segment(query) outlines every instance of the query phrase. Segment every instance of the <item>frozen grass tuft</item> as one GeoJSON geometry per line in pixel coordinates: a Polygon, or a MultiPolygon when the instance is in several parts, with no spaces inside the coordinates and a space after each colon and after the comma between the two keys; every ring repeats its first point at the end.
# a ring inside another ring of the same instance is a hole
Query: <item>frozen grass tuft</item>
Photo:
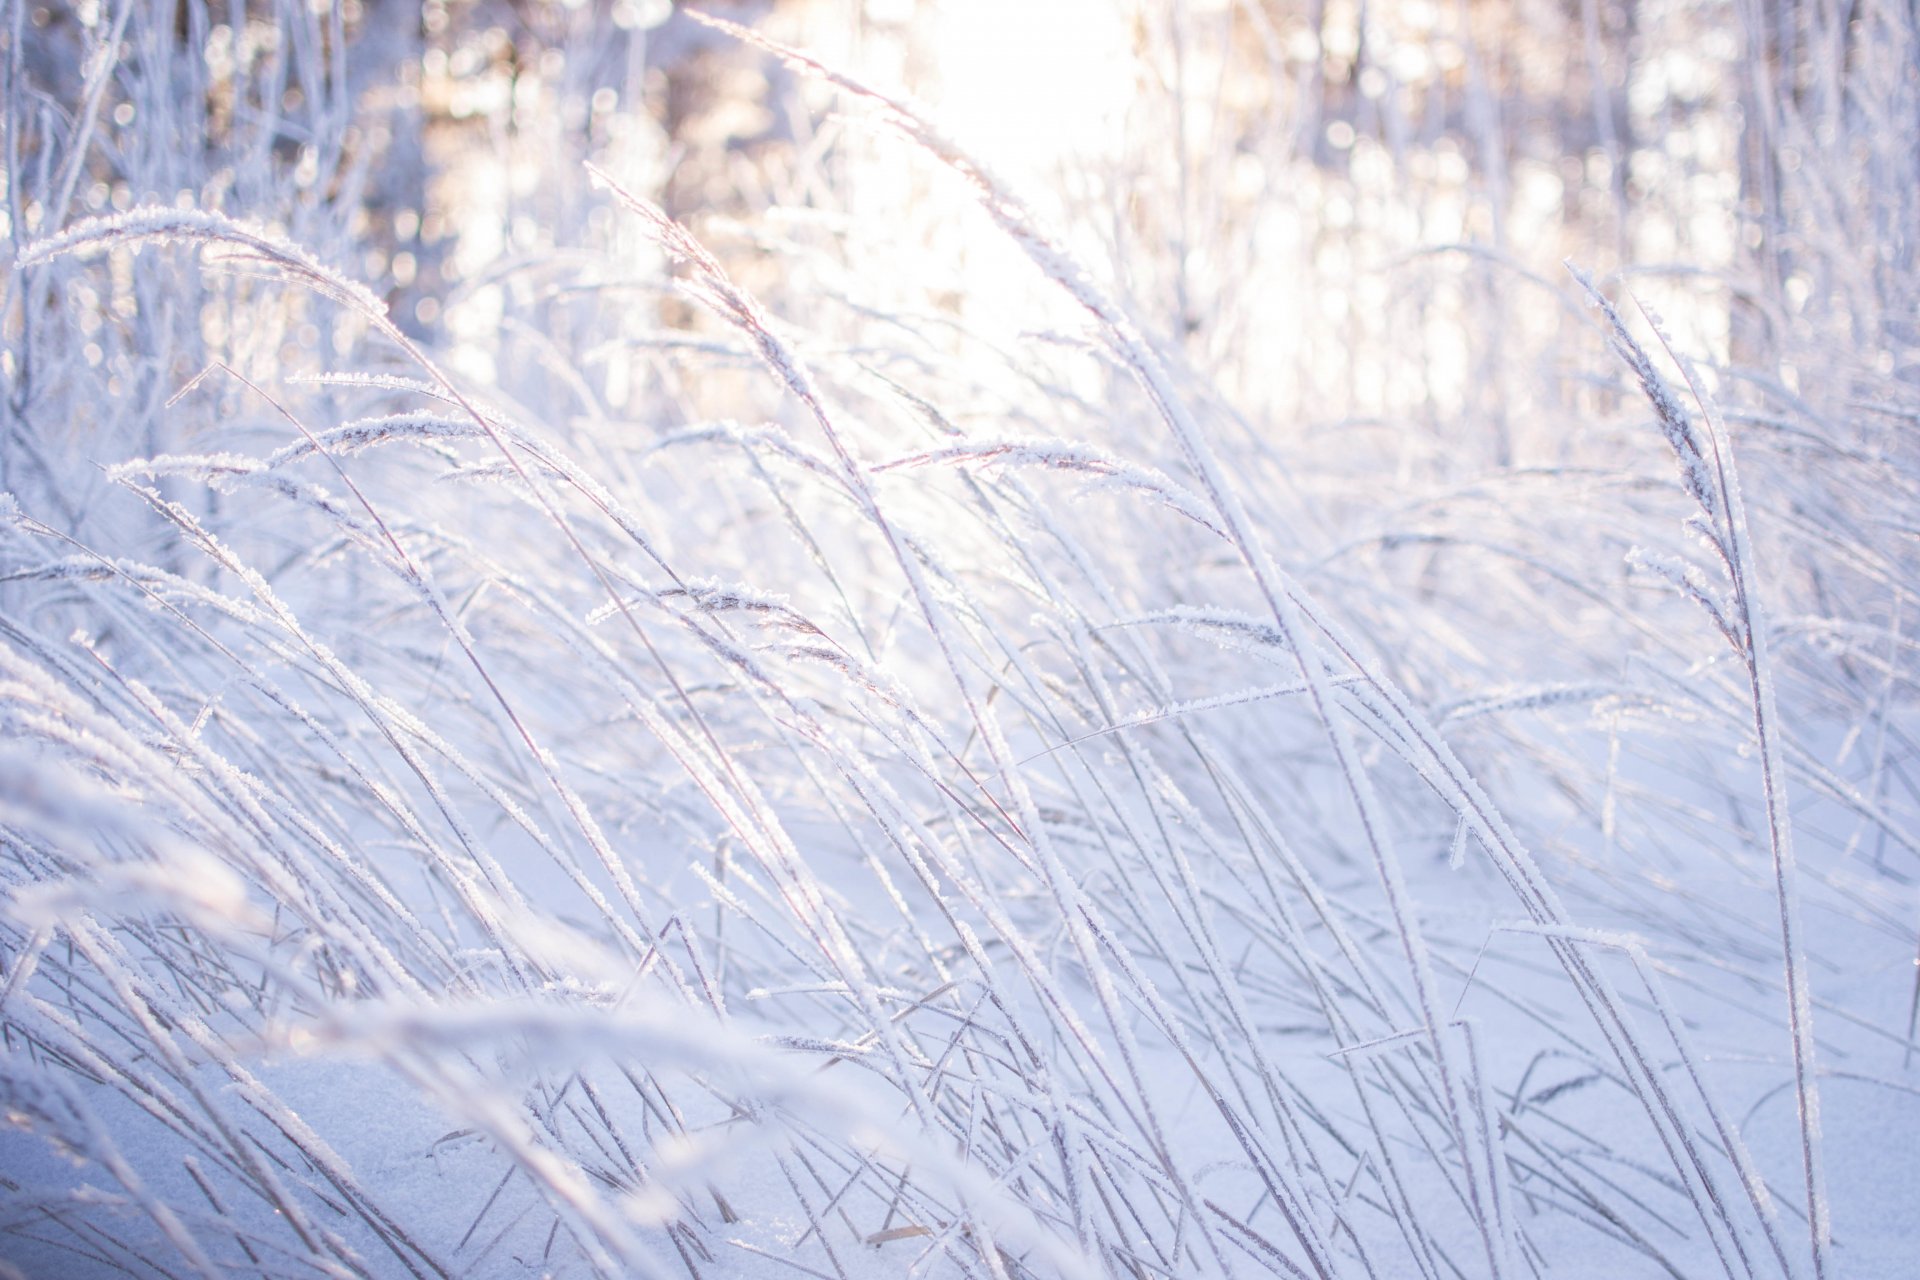
{"type": "Polygon", "coordinates": [[[1694,47],[1722,17],[1687,5],[1495,21],[1475,10],[1349,32],[1332,5],[1317,30],[1265,6],[1146,6],[1131,29],[1140,77],[1113,138],[1009,170],[892,84],[953,32],[822,2],[733,21],[655,6],[462,5],[418,26],[383,7],[127,3],[7,11],[0,576],[0,1262],[34,1275],[1174,1277],[1896,1276],[1915,1243],[1893,1213],[1919,1173],[1897,1139],[1916,1087],[1914,529],[1920,526],[1913,257],[1913,16],[1890,5],[1800,14],[1793,48],[1753,14],[1684,99],[1657,50],[1694,47]],[[1564,83],[1531,73],[1541,48],[1570,51],[1564,83]]]}

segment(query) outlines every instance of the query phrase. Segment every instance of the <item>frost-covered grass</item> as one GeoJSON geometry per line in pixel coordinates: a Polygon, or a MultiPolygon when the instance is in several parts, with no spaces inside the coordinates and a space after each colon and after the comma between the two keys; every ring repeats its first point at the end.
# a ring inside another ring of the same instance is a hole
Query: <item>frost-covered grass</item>
{"type": "MultiPolygon", "coordinates": [[[[1919,1116],[1913,534],[1920,525],[1915,27],[1905,8],[1858,5],[1859,44],[1804,13],[1798,80],[1740,48],[1702,55],[1698,84],[1558,123],[1572,168],[1534,154],[1540,118],[1494,56],[1566,39],[1571,63],[1605,65],[1615,21],[1393,37],[1458,59],[1462,116],[1396,117],[1418,94],[1327,89],[1416,59],[1308,58],[1275,6],[1148,6],[1136,31],[1143,91],[1118,152],[1013,177],[878,78],[914,24],[848,33],[845,5],[781,8],[763,34],[676,18],[639,42],[655,6],[450,6],[455,58],[421,60],[406,24],[283,0],[232,31],[226,9],[7,9],[6,435],[0,451],[0,1265],[28,1275],[1411,1276],[1894,1277],[1910,1264],[1919,1116]],[[760,153],[644,134],[643,70],[701,50],[714,85],[748,67],[778,111],[760,153]],[[496,229],[474,212],[492,163],[513,185],[496,229]],[[423,127],[420,103],[444,91],[482,104],[423,127]],[[483,49],[519,78],[487,98],[483,49]],[[511,64],[486,29],[522,21],[511,64]],[[1650,120],[1698,140],[1663,153],[1650,120]],[[1564,208],[1529,202],[1552,170],[1564,208]]],[[[1731,18],[1705,5],[1636,13],[1635,75],[1682,77],[1658,51],[1731,18]]]]}

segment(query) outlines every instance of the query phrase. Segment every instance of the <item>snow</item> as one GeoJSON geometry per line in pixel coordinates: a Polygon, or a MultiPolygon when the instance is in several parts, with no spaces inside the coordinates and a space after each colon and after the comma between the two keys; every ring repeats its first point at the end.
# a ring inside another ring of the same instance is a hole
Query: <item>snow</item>
{"type": "Polygon", "coordinates": [[[750,2],[716,18],[659,3],[161,6],[114,2],[16,7],[5,27],[0,467],[0,1276],[876,1277],[1905,1277],[1919,1248],[1920,899],[1912,584],[1920,519],[1917,28],[1899,6],[1791,7],[1798,43],[1757,62],[1750,32],[1704,3],[1501,14],[1465,7],[1084,4],[1019,30],[955,3],[750,2]]]}

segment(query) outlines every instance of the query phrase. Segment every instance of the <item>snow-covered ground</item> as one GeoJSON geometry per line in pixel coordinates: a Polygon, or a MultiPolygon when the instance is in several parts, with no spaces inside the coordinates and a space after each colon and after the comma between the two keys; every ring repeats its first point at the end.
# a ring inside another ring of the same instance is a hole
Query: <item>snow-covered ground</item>
{"type": "Polygon", "coordinates": [[[0,1275],[1100,1277],[1904,1277],[1920,1244],[1920,836],[1912,592],[1920,517],[1920,34],[1909,6],[1570,6],[1202,4],[713,3],[735,28],[654,3],[86,4],[5,9],[5,291],[0,313],[0,1275]]]}

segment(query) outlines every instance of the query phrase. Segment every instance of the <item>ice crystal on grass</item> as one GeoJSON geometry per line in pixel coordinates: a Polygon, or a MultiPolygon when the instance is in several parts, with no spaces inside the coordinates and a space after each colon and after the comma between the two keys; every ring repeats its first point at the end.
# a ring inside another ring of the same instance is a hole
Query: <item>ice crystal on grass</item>
{"type": "Polygon", "coordinates": [[[1914,314],[1918,31],[1900,5],[1790,6],[1780,25],[1690,2],[1532,12],[1351,6],[809,3],[736,7],[736,23],[662,5],[48,4],[1,22],[0,620],[0,1263],[40,1275],[1057,1277],[1900,1276],[1913,1250],[1897,1121],[1914,1039],[1914,609],[1914,314]]]}

